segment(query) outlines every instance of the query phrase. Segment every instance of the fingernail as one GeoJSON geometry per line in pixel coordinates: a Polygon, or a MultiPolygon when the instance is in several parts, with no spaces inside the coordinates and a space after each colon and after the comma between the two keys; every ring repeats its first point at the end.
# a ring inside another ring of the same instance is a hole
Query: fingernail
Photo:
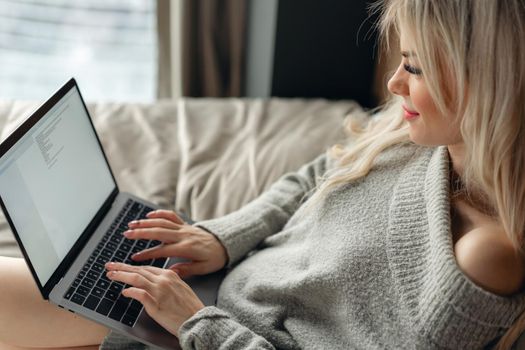
{"type": "Polygon", "coordinates": [[[123,234],[123,235],[127,237],[130,236],[130,235],[132,231],[130,230],[126,230],[128,231],[124,231],[123,234]]]}

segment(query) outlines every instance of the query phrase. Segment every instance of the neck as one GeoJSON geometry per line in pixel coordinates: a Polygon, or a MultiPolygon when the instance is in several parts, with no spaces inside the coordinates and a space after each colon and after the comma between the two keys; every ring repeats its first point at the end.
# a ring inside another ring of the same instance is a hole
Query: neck
{"type": "Polygon", "coordinates": [[[459,144],[449,145],[447,146],[450,157],[452,163],[452,167],[455,173],[456,173],[461,177],[463,174],[464,167],[463,166],[465,147],[464,143],[457,143],[459,144]]]}

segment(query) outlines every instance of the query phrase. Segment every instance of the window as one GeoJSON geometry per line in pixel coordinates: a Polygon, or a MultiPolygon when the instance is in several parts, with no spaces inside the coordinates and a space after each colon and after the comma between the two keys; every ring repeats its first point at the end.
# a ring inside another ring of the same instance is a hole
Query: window
{"type": "Polygon", "coordinates": [[[156,93],[157,69],[156,16],[156,0],[0,0],[0,98],[44,100],[70,77],[75,77],[86,100],[91,101],[153,101],[156,93]]]}

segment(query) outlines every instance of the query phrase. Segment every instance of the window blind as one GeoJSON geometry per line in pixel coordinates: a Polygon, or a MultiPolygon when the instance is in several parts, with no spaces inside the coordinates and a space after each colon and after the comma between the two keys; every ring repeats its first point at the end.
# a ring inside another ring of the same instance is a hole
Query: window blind
{"type": "Polygon", "coordinates": [[[156,17],[156,0],[0,0],[0,98],[33,99],[45,99],[71,76],[77,78],[82,92],[87,100],[106,101],[152,101],[155,97],[157,66],[156,17]]]}

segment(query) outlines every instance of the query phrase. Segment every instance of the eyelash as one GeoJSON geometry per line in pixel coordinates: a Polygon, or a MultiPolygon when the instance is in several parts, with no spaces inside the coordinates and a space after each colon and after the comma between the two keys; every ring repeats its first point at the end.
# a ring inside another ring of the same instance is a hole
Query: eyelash
{"type": "Polygon", "coordinates": [[[419,75],[423,74],[422,73],[421,69],[419,69],[407,64],[404,64],[404,69],[411,74],[419,75]]]}

